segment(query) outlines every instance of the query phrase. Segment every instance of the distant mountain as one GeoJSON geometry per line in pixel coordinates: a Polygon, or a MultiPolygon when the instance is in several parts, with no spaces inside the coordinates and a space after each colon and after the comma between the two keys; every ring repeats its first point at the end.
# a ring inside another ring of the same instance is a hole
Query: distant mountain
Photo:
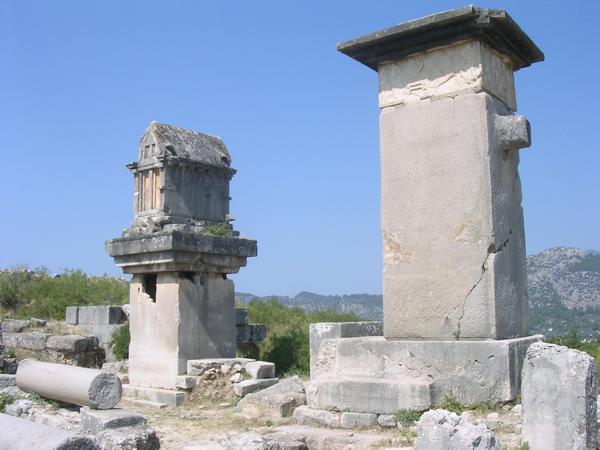
{"type": "MultiPolygon", "coordinates": [[[[560,335],[574,330],[584,336],[589,336],[600,333],[600,252],[564,247],[558,247],[545,250],[538,254],[527,257],[528,270],[531,332],[552,335],[560,335]]],[[[275,298],[286,306],[297,306],[307,311],[323,309],[333,309],[339,312],[353,312],[365,320],[383,320],[382,295],[359,294],[345,295],[323,295],[307,292],[302,292],[293,297],[273,295],[262,298],[275,298]]],[[[236,293],[236,303],[248,303],[261,297],[246,293],[236,293]]]]}

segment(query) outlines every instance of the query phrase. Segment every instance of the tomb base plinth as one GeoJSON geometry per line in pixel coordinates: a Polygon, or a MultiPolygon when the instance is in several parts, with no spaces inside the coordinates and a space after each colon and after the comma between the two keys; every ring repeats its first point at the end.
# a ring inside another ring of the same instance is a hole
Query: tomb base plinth
{"type": "Polygon", "coordinates": [[[311,379],[308,391],[308,403],[311,408],[387,414],[392,414],[403,409],[423,410],[441,405],[447,396],[451,396],[464,405],[473,405],[485,402],[504,402],[514,400],[519,393],[522,363],[529,345],[544,338],[540,335],[502,340],[443,341],[427,340],[387,340],[381,336],[323,339],[311,363],[311,379]]]}

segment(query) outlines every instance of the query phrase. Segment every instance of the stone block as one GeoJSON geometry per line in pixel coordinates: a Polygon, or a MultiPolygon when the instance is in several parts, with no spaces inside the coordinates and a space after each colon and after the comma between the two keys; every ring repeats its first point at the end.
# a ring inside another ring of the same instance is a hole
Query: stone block
{"type": "Polygon", "coordinates": [[[236,307],[235,310],[235,322],[236,326],[245,325],[249,324],[248,323],[248,310],[249,309],[245,308],[236,307]]]}
{"type": "Polygon", "coordinates": [[[152,450],[156,450],[160,449],[160,440],[152,428],[145,426],[138,426],[134,427],[128,427],[112,429],[105,429],[96,435],[100,448],[105,449],[129,449],[152,450]]]}
{"type": "Polygon", "coordinates": [[[16,358],[5,358],[4,361],[4,367],[3,369],[6,374],[16,374],[17,369],[19,364],[16,358]]]}
{"type": "Polygon", "coordinates": [[[419,380],[403,379],[394,380],[373,378],[341,378],[311,382],[310,388],[308,392],[308,405],[316,409],[347,410],[366,413],[391,414],[403,409],[425,410],[431,406],[431,383],[419,380]]]}
{"type": "Polygon", "coordinates": [[[29,411],[35,404],[34,402],[26,399],[19,399],[14,402],[5,406],[4,411],[7,414],[17,417],[21,416],[23,414],[27,414],[29,411]]]}
{"type": "Polygon", "coordinates": [[[88,335],[94,336],[98,339],[99,343],[105,346],[112,344],[112,336],[115,331],[126,325],[124,324],[79,324],[78,327],[80,331],[88,335]]]}
{"type": "Polygon", "coordinates": [[[251,375],[253,379],[258,379],[275,378],[275,364],[270,362],[258,361],[251,361],[246,364],[245,369],[247,373],[251,375]]]}
{"type": "Polygon", "coordinates": [[[501,446],[499,440],[482,424],[473,425],[455,414],[444,410],[434,410],[426,412],[422,415],[417,425],[416,450],[462,450],[467,449],[490,450],[501,450],[501,446]]]}
{"type": "Polygon", "coordinates": [[[92,351],[96,350],[98,347],[98,339],[93,336],[65,335],[55,335],[49,337],[46,342],[46,346],[48,349],[63,353],[76,353],[92,351]]]}
{"type": "Polygon", "coordinates": [[[497,402],[511,401],[518,395],[520,388],[520,372],[527,348],[533,343],[542,339],[541,335],[516,339],[476,341],[396,341],[378,337],[330,339],[324,340],[315,361],[311,361],[311,367],[316,367],[315,376],[311,376],[311,387],[309,391],[309,406],[320,409],[347,409],[359,412],[394,413],[401,409],[427,409],[426,399],[430,396],[431,405],[440,405],[447,394],[452,394],[463,404],[478,404],[486,401],[497,402]],[[352,395],[353,384],[366,398],[358,402],[352,395]],[[369,410],[365,406],[385,406],[385,409],[369,410]],[[374,398],[381,398],[382,403],[375,402],[374,398]],[[416,391],[421,398],[416,402],[416,391]],[[426,386],[430,383],[430,391],[426,386]]]}
{"type": "Polygon", "coordinates": [[[33,326],[33,322],[30,320],[8,320],[2,322],[2,331],[5,333],[20,333],[33,326]]]}
{"type": "Polygon", "coordinates": [[[85,407],[80,409],[80,423],[83,430],[89,432],[96,434],[106,429],[112,429],[117,428],[137,426],[146,424],[146,420],[143,415],[122,409],[97,410],[85,407]]]}
{"type": "Polygon", "coordinates": [[[5,388],[11,386],[16,386],[16,375],[12,374],[0,374],[0,389],[5,388]]]}
{"type": "Polygon", "coordinates": [[[79,307],[77,306],[68,306],[67,308],[66,306],[65,317],[65,322],[72,325],[77,325],[78,323],[78,311],[79,307]]]}
{"type": "Polygon", "coordinates": [[[593,358],[586,353],[560,346],[540,342],[529,347],[523,368],[522,393],[522,416],[523,420],[522,431],[523,441],[527,442],[532,450],[587,449],[595,449],[597,445],[597,432],[596,366],[593,358]]]}
{"type": "Polygon", "coordinates": [[[303,383],[296,375],[258,392],[249,394],[239,401],[238,406],[244,416],[248,418],[262,417],[266,415],[276,417],[290,417],[296,407],[306,404],[306,396],[303,383]]]}
{"type": "Polygon", "coordinates": [[[391,414],[380,414],[377,419],[378,424],[382,427],[387,428],[395,428],[397,425],[397,420],[395,415],[391,414]]]}
{"type": "Polygon", "coordinates": [[[46,347],[46,341],[51,335],[47,333],[35,332],[23,332],[21,333],[15,333],[14,345],[10,345],[17,348],[21,348],[35,351],[44,350],[46,347]]]}
{"type": "Polygon", "coordinates": [[[237,325],[236,328],[236,344],[238,345],[251,341],[251,334],[252,326],[250,325],[237,325]]]}
{"type": "Polygon", "coordinates": [[[249,325],[250,329],[250,339],[251,341],[256,343],[260,342],[266,338],[267,334],[267,329],[266,325],[262,324],[251,324],[249,325]]]}
{"type": "Polygon", "coordinates": [[[243,397],[250,393],[256,392],[269,387],[279,382],[278,378],[268,378],[266,379],[256,379],[244,380],[238,383],[233,384],[233,389],[235,394],[239,397],[243,397]]]}
{"type": "Polygon", "coordinates": [[[202,359],[187,360],[187,375],[198,376],[202,375],[206,371],[210,369],[220,369],[224,365],[229,365],[233,367],[238,363],[243,368],[247,363],[255,361],[254,359],[246,358],[206,358],[202,359]]]}
{"type": "Polygon", "coordinates": [[[339,338],[344,338],[370,336],[383,336],[383,326],[382,322],[340,322],[338,323],[311,323],[309,328],[310,342],[310,362],[311,360],[310,374],[311,378],[316,375],[318,368],[313,366],[313,361],[316,361],[322,341],[326,339],[339,338]]]}
{"type": "Polygon", "coordinates": [[[329,411],[310,408],[306,406],[299,406],[294,411],[293,417],[297,424],[301,425],[322,427],[337,428],[341,426],[339,413],[334,413],[329,411]]]}
{"type": "Polygon", "coordinates": [[[0,448],[14,450],[57,450],[62,449],[95,450],[98,448],[94,438],[89,436],[81,436],[74,433],[51,427],[46,425],[35,423],[25,419],[18,418],[5,414],[0,414],[0,448]]]}
{"type": "Polygon", "coordinates": [[[374,426],[377,422],[377,414],[368,413],[348,412],[342,412],[340,419],[340,424],[342,428],[350,429],[361,428],[369,428],[374,426]]]}
{"type": "Polygon", "coordinates": [[[180,391],[135,386],[130,384],[125,384],[123,387],[123,398],[127,400],[140,400],[170,406],[181,406],[187,397],[185,393],[180,391]]]}
{"type": "Polygon", "coordinates": [[[78,309],[78,324],[120,324],[126,322],[126,317],[121,306],[80,306],[78,309]]]}

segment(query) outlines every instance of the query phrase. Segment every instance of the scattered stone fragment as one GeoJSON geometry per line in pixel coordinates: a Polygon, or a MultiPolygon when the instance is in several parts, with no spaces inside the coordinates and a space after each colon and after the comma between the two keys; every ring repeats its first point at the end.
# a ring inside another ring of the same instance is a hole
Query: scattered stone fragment
{"type": "Polygon", "coordinates": [[[160,449],[160,441],[155,432],[151,427],[129,427],[113,429],[107,429],[101,432],[96,435],[99,444],[102,449],[111,450],[118,450],[122,449],[131,450],[156,450],[160,449]]]}
{"type": "Polygon", "coordinates": [[[80,410],[81,425],[82,429],[89,432],[98,433],[107,429],[137,426],[146,424],[146,420],[143,415],[122,409],[97,410],[84,407],[80,410]]]}
{"type": "Polygon", "coordinates": [[[14,358],[5,358],[4,361],[4,372],[7,374],[16,374],[16,373],[18,366],[18,361],[14,358]]]}
{"type": "Polygon", "coordinates": [[[35,404],[31,401],[26,399],[19,399],[14,402],[10,404],[5,406],[4,412],[15,417],[19,417],[23,414],[27,414],[31,408],[35,404]]]}
{"type": "Polygon", "coordinates": [[[296,407],[306,404],[306,396],[303,383],[297,375],[296,376],[283,380],[276,384],[261,391],[247,395],[237,404],[243,415],[248,418],[265,416],[282,417],[290,417],[296,407]]]}
{"type": "Polygon", "coordinates": [[[0,389],[5,388],[11,386],[16,386],[16,376],[13,374],[0,374],[0,389]]]}
{"type": "Polygon", "coordinates": [[[313,409],[306,406],[299,406],[294,411],[293,416],[297,424],[304,425],[322,427],[338,428],[341,426],[340,421],[340,416],[339,414],[324,410],[313,409]]]}
{"type": "Polygon", "coordinates": [[[227,364],[231,365],[233,369],[238,365],[240,370],[249,362],[255,361],[254,359],[242,358],[204,358],[206,359],[188,360],[187,363],[187,375],[200,376],[210,369],[220,369],[222,365],[227,364]]]}
{"type": "Polygon", "coordinates": [[[350,429],[359,428],[368,428],[374,426],[377,422],[377,414],[368,413],[348,412],[344,412],[341,414],[340,423],[342,428],[350,429]]]}
{"type": "Polygon", "coordinates": [[[386,428],[392,428],[397,426],[397,420],[395,416],[396,415],[388,414],[382,414],[378,416],[377,421],[380,426],[386,428]]]}
{"type": "Polygon", "coordinates": [[[176,387],[180,389],[188,390],[192,389],[198,384],[199,378],[199,377],[190,376],[184,375],[176,377],[176,387]]]}
{"type": "Polygon", "coordinates": [[[530,346],[527,351],[522,374],[522,412],[523,422],[522,431],[523,441],[527,442],[532,450],[543,449],[596,449],[598,437],[597,423],[596,366],[594,359],[586,353],[561,346],[539,342],[530,346]]]}
{"type": "Polygon", "coordinates": [[[270,362],[258,361],[254,361],[252,362],[248,362],[245,367],[246,372],[251,375],[255,379],[260,379],[275,378],[275,364],[270,362]]]}
{"type": "Polygon", "coordinates": [[[474,425],[463,418],[455,414],[444,410],[439,409],[428,411],[422,415],[417,425],[416,450],[461,450],[466,449],[489,450],[501,450],[500,443],[484,424],[480,424],[474,425]]]}
{"type": "Polygon", "coordinates": [[[233,373],[235,374],[230,377],[230,381],[233,383],[239,383],[241,380],[242,382],[243,377],[240,372],[237,373],[233,373]]]}
{"type": "Polygon", "coordinates": [[[60,430],[43,424],[35,423],[25,419],[18,418],[5,414],[0,414],[0,448],[14,450],[56,450],[60,449],[97,450],[97,446],[94,438],[87,436],[80,436],[68,431],[60,430]]]}
{"type": "Polygon", "coordinates": [[[233,389],[235,394],[239,397],[243,397],[250,393],[258,391],[266,388],[278,383],[279,380],[276,378],[269,378],[267,379],[258,379],[244,380],[238,383],[233,384],[233,389]]]}

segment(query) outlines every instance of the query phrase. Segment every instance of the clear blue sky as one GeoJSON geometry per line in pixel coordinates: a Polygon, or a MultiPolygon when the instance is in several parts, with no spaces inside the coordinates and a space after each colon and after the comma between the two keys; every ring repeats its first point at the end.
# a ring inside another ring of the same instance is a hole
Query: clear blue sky
{"type": "MultiPolygon", "coordinates": [[[[90,273],[120,274],[104,250],[103,241],[118,236],[131,220],[131,176],[123,164],[135,159],[139,136],[152,119],[221,136],[231,152],[237,173],[232,182],[232,213],[237,217],[236,228],[259,241],[259,253],[234,279],[238,290],[260,294],[294,294],[303,289],[323,293],[381,292],[381,254],[379,220],[377,73],[336,52],[335,43],[424,15],[465,5],[457,1],[211,1],[34,1],[10,0],[0,3],[0,126],[2,163],[0,268],[22,263],[51,269],[80,268],[90,273]]],[[[491,1],[480,6],[505,8],[546,54],[546,61],[516,73],[519,112],[532,122],[533,146],[520,152],[528,253],[559,245],[600,249],[599,55],[599,1],[491,1]]]]}

